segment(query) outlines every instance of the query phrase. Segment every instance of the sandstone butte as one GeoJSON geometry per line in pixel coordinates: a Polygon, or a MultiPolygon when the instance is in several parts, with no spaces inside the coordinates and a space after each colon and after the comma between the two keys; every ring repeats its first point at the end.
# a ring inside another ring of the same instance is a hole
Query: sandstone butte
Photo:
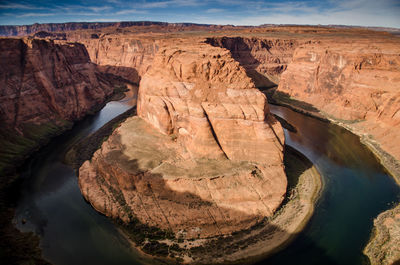
{"type": "Polygon", "coordinates": [[[1,137],[0,144],[0,170],[1,174],[10,165],[24,157],[42,142],[71,126],[71,122],[81,119],[88,113],[96,110],[113,91],[113,87],[110,80],[105,77],[90,60],[89,56],[84,46],[78,43],[71,43],[57,44],[50,40],[28,39],[12,39],[0,38],[0,116],[1,126],[0,133],[1,137]]]}
{"type": "MultiPolygon", "coordinates": [[[[255,86],[262,89],[279,85],[271,98],[278,102],[319,117],[325,117],[358,134],[366,145],[371,148],[390,172],[398,179],[400,154],[399,143],[399,91],[400,73],[399,69],[400,39],[390,34],[362,29],[355,29],[320,27],[254,27],[250,28],[175,24],[171,25],[151,23],[140,25],[79,25],[35,26],[37,31],[60,31],[60,34],[37,34],[49,38],[60,38],[83,44],[91,60],[101,72],[114,74],[141,85],[138,110],[140,117],[130,118],[117,129],[96,153],[91,161],[86,163],[81,169],[86,178],[93,178],[96,171],[100,172],[95,191],[82,189],[83,194],[91,201],[98,210],[127,221],[131,216],[128,206],[139,199],[128,196],[145,193],[143,205],[151,205],[156,195],[167,201],[170,194],[179,190],[179,195],[193,203],[188,205],[210,210],[211,215],[218,216],[211,210],[215,203],[223,203],[218,196],[214,202],[206,191],[206,183],[197,191],[198,197],[190,198],[189,181],[180,186],[172,181],[197,180],[201,183],[221,182],[214,188],[229,187],[230,183],[222,184],[227,178],[216,173],[216,168],[231,176],[236,174],[250,177],[261,173],[262,178],[269,179],[272,175],[263,171],[266,165],[276,165],[272,160],[244,162],[240,160],[248,153],[235,153],[236,126],[225,133],[226,126],[232,126],[231,120],[236,119],[246,123],[258,124],[261,112],[249,113],[246,107],[241,115],[237,104],[228,105],[232,94],[221,87],[225,80],[217,86],[221,91],[204,95],[208,85],[216,85],[215,81],[201,79],[206,70],[196,68],[205,60],[210,60],[210,66],[217,68],[218,60],[227,62],[233,69],[232,58],[240,64],[239,71],[234,76],[243,76],[239,83],[243,91],[253,91],[253,87],[244,74],[252,78],[255,86]],[[105,195],[99,188],[107,186],[108,180],[111,185],[107,188],[118,187],[115,201],[106,199],[101,202],[92,198],[112,198],[112,194],[105,195]],[[148,150],[143,150],[134,144],[137,139],[149,144],[148,150]],[[200,57],[199,49],[209,51],[217,57],[200,57]],[[193,59],[196,66],[194,73],[186,68],[193,59]],[[205,158],[222,163],[209,168],[213,163],[203,163],[205,158]],[[182,171],[176,170],[185,159],[194,163],[186,163],[182,171]],[[156,150],[162,150],[152,160],[147,157],[156,150]],[[127,150],[143,152],[140,159],[127,150]],[[148,177],[155,181],[149,187],[144,180],[148,177]],[[176,175],[187,176],[193,168],[196,174],[183,178],[176,175]],[[207,177],[202,178],[199,173],[206,172],[207,177]],[[168,62],[163,68],[159,64],[164,61],[168,62]],[[145,99],[149,100],[154,104],[144,104],[145,99]],[[255,164],[260,171],[253,169],[249,171],[255,164]],[[92,28],[85,31],[79,28],[92,28]],[[225,49],[214,50],[210,47],[225,49]]],[[[385,248],[368,247],[364,250],[374,264],[389,264],[400,257],[400,252],[396,247],[399,219],[393,217],[397,208],[390,214],[381,214],[375,222],[377,231],[370,242],[377,244],[386,243],[385,248]],[[390,253],[391,260],[386,261],[374,259],[382,253],[390,253]],[[378,231],[385,231],[383,238],[378,231]]],[[[21,35],[33,33],[34,27],[1,28],[7,34],[21,35]]],[[[163,228],[172,229],[179,219],[172,218],[171,224],[166,224],[165,211],[157,211],[155,215],[163,228]]],[[[228,233],[229,229],[217,232],[216,226],[205,224],[208,235],[228,233]]],[[[260,110],[268,117],[268,110],[261,107],[259,96],[251,105],[260,110]]],[[[230,209],[222,205],[224,210],[235,216],[242,208],[230,209]]],[[[195,236],[194,232],[183,231],[182,236],[187,237],[195,236]]],[[[142,210],[141,217],[149,222],[151,218],[142,210]]],[[[244,93],[238,101],[253,97],[244,93]]],[[[183,210],[182,206],[175,202],[174,209],[183,210]]],[[[235,201],[234,194],[228,194],[228,200],[235,201]]],[[[210,216],[209,211],[203,211],[201,217],[210,216]]],[[[272,212],[279,199],[276,203],[268,204],[272,212]]],[[[274,124],[268,118],[265,125],[274,124]]],[[[278,134],[275,141],[282,137],[278,134]]],[[[273,132],[267,128],[264,132],[273,132]]],[[[248,224],[239,224],[244,228],[248,224]]]]}
{"type": "Polygon", "coordinates": [[[111,217],[118,217],[128,223],[134,218],[144,224],[173,232],[178,238],[187,239],[206,238],[225,235],[249,228],[274,213],[284,198],[287,183],[283,165],[283,131],[280,125],[269,112],[266,97],[259,91],[240,65],[231,56],[230,52],[202,43],[175,40],[173,45],[160,46],[151,67],[141,79],[138,102],[138,117],[133,117],[122,123],[96,153],[90,161],[86,161],[79,170],[79,184],[84,196],[99,211],[111,217]]]}

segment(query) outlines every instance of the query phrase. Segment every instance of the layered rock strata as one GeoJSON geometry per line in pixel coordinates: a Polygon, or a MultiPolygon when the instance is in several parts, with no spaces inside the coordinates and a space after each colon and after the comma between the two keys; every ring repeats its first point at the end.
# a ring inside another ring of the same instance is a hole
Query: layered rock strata
{"type": "Polygon", "coordinates": [[[82,38],[78,35],[74,35],[67,38],[71,40],[77,41],[85,45],[92,62],[98,65],[100,71],[122,77],[133,83],[139,84],[141,78],[148,69],[152,63],[154,56],[158,49],[159,41],[152,38],[140,38],[133,36],[128,36],[112,35],[114,36],[101,35],[93,38],[82,38]]]}
{"type": "Polygon", "coordinates": [[[214,37],[212,38],[207,38],[206,42],[213,46],[225,48],[231,52],[234,59],[238,61],[246,70],[248,76],[252,78],[257,87],[269,87],[277,85],[279,83],[280,75],[285,71],[293,56],[294,50],[305,40],[289,39],[264,38],[230,37],[214,37]]]}
{"type": "Polygon", "coordinates": [[[282,75],[279,85],[277,97],[290,97],[310,104],[324,115],[337,121],[341,122],[359,135],[368,134],[379,144],[381,148],[396,159],[400,161],[400,146],[392,143],[400,142],[400,94],[400,42],[391,41],[381,42],[377,41],[372,45],[370,41],[359,41],[357,46],[347,42],[340,43],[334,47],[328,42],[300,47],[294,52],[293,61],[282,75]]]}
{"type": "Polygon", "coordinates": [[[175,41],[176,47],[160,48],[149,71],[142,78],[139,90],[138,111],[139,117],[134,117],[121,124],[90,160],[84,163],[79,172],[79,184],[85,198],[99,211],[109,216],[121,219],[128,223],[135,219],[144,224],[173,232],[176,237],[185,239],[206,238],[224,235],[247,228],[272,215],[281,203],[286,191],[286,180],[282,161],[283,129],[270,114],[265,96],[256,89],[242,67],[233,59],[228,51],[202,44],[175,41]]]}
{"type": "Polygon", "coordinates": [[[113,91],[110,81],[106,80],[91,61],[85,48],[82,44],[72,43],[56,44],[52,41],[29,39],[0,39],[0,84],[1,88],[0,95],[0,113],[2,142],[1,155],[1,163],[3,167],[12,164],[9,159],[27,152],[36,146],[45,138],[57,132],[66,126],[70,126],[69,122],[79,119],[100,106],[113,91]]]}

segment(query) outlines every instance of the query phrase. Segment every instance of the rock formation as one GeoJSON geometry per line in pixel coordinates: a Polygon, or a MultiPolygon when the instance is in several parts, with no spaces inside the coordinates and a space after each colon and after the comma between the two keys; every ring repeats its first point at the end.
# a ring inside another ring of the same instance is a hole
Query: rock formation
{"type": "Polygon", "coordinates": [[[37,146],[40,141],[70,125],[69,122],[80,119],[88,113],[98,108],[113,91],[110,81],[105,79],[90,60],[87,52],[83,44],[73,43],[57,44],[52,41],[29,39],[0,39],[0,84],[1,88],[0,97],[0,113],[2,142],[1,155],[1,167],[11,164],[10,159],[27,153],[37,146]]]}
{"type": "Polygon", "coordinates": [[[139,84],[140,78],[148,69],[151,64],[158,47],[158,41],[148,37],[139,38],[135,36],[121,36],[117,34],[105,36],[101,35],[96,38],[91,37],[87,38],[77,35],[69,36],[69,40],[77,41],[85,45],[91,60],[91,61],[99,66],[99,70],[106,73],[110,73],[124,78],[131,82],[139,84]]]}
{"type": "Polygon", "coordinates": [[[359,40],[357,46],[344,41],[333,46],[328,42],[311,45],[305,45],[295,50],[293,61],[282,75],[277,91],[298,100],[309,103],[322,112],[325,116],[349,123],[349,127],[359,135],[369,134],[377,141],[383,150],[400,160],[400,146],[392,143],[400,142],[400,94],[400,41],[390,40],[381,41],[377,39],[373,44],[369,41],[359,40]]]}
{"type": "Polygon", "coordinates": [[[282,128],[270,114],[265,96],[256,89],[244,70],[231,56],[229,51],[212,47],[206,44],[175,40],[175,47],[160,47],[151,68],[142,78],[139,90],[138,111],[139,117],[131,118],[121,124],[94,155],[91,161],[86,161],[79,170],[79,184],[85,198],[99,211],[109,216],[120,218],[128,223],[137,219],[144,224],[171,231],[178,237],[189,239],[224,235],[248,228],[274,213],[283,200],[286,189],[286,179],[282,164],[283,134],[282,128]]]}
{"type": "Polygon", "coordinates": [[[375,228],[373,232],[372,237],[370,241],[364,250],[364,254],[368,256],[371,262],[371,264],[376,265],[380,264],[385,265],[397,264],[400,259],[400,204],[398,206],[390,210],[386,211],[382,213],[374,220],[374,224],[375,228]]]}
{"type": "Polygon", "coordinates": [[[207,38],[206,42],[213,46],[227,48],[232,54],[233,58],[239,62],[246,70],[248,76],[252,78],[256,86],[261,88],[274,86],[279,83],[280,76],[286,69],[288,64],[291,62],[294,51],[304,40],[288,39],[262,38],[229,37],[215,37],[211,38],[207,38]]]}

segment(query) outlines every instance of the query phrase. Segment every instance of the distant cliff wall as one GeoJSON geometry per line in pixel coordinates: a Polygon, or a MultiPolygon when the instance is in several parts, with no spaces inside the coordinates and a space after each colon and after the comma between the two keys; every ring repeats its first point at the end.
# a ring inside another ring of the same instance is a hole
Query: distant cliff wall
{"type": "Polygon", "coordinates": [[[341,121],[347,126],[360,135],[369,134],[373,142],[377,142],[383,150],[400,160],[400,146],[392,143],[400,142],[400,79],[400,47],[399,42],[382,42],[376,41],[373,45],[368,41],[359,41],[355,46],[353,42],[343,42],[333,45],[328,42],[311,45],[305,45],[296,49],[292,62],[283,74],[277,91],[284,94],[288,97],[311,104],[326,116],[341,121]]]}

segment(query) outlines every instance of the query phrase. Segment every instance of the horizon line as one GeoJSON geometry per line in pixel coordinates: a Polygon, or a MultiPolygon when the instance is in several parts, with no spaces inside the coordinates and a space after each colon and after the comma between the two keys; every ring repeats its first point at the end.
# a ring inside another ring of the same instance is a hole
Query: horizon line
{"type": "Polygon", "coordinates": [[[371,26],[354,25],[336,24],[280,24],[268,23],[256,25],[246,25],[224,24],[214,24],[187,22],[171,22],[163,21],[141,20],[111,20],[109,21],[77,21],[59,22],[41,23],[37,22],[30,24],[0,24],[0,27],[9,26],[17,26],[15,27],[24,26],[42,25],[57,24],[62,24],[85,23],[92,24],[121,23],[132,22],[136,23],[145,22],[155,23],[170,24],[187,24],[203,26],[222,26],[245,27],[251,27],[274,26],[303,26],[326,27],[346,27],[371,28],[394,29],[400,30],[400,27],[371,26]]]}

